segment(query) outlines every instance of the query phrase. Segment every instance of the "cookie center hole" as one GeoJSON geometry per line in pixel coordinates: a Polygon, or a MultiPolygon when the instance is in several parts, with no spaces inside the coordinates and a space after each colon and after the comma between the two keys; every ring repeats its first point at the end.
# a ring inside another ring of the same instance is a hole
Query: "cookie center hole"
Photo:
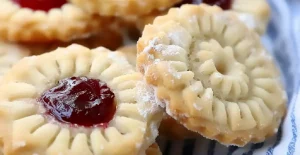
{"type": "Polygon", "coordinates": [[[222,74],[225,75],[228,73],[228,70],[225,64],[223,63],[217,63],[216,66],[217,71],[222,74]]]}
{"type": "Polygon", "coordinates": [[[42,11],[46,11],[46,12],[52,9],[56,8],[60,8],[65,4],[67,3],[67,0],[12,0],[13,2],[17,4],[21,7],[24,8],[28,8],[36,11],[38,10],[42,11]]]}
{"type": "Polygon", "coordinates": [[[45,115],[51,116],[55,118],[59,122],[71,125],[76,125],[88,127],[95,126],[107,127],[109,122],[111,121],[114,116],[116,110],[116,106],[114,103],[115,94],[111,91],[107,84],[97,79],[92,79],[85,77],[72,77],[60,80],[56,86],[50,89],[45,91],[38,100],[46,110],[45,115]]]}

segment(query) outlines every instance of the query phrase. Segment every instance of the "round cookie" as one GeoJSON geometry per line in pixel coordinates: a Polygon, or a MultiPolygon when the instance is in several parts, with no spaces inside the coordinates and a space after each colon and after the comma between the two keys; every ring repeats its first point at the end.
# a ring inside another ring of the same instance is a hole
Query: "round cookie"
{"type": "MultiPolygon", "coordinates": [[[[127,155],[133,155],[144,154],[147,148],[154,143],[158,133],[157,129],[162,117],[162,113],[161,109],[150,104],[148,99],[138,98],[149,94],[143,94],[142,74],[136,72],[128,62],[123,54],[119,52],[113,52],[101,47],[91,50],[82,46],[74,44],[66,48],[59,48],[52,52],[37,56],[26,57],[17,63],[6,75],[3,79],[4,84],[0,86],[0,106],[6,106],[10,109],[10,113],[0,115],[0,120],[8,120],[11,125],[11,130],[4,134],[4,152],[7,154],[16,154],[29,155],[36,154],[55,155],[59,154],[70,155],[97,155],[104,154],[117,155],[122,154],[127,155]]],[[[1,129],[10,127],[1,125],[1,129]]]]}
{"type": "Polygon", "coordinates": [[[167,113],[182,124],[189,130],[199,133],[205,137],[216,140],[226,145],[234,145],[243,146],[250,142],[262,142],[268,137],[275,134],[284,115],[286,110],[286,94],[280,82],[280,75],[270,55],[264,48],[260,41],[259,36],[248,28],[234,15],[230,13],[222,11],[219,7],[213,7],[203,4],[201,5],[184,5],[180,8],[176,8],[170,9],[167,15],[156,18],[153,24],[145,27],[142,37],[139,40],[137,46],[137,67],[140,72],[144,74],[144,79],[155,92],[155,96],[161,101],[159,105],[166,108],[167,113]]]}
{"type": "Polygon", "coordinates": [[[91,34],[99,32],[103,27],[107,27],[112,22],[112,18],[108,17],[101,17],[93,15],[90,15],[84,11],[74,5],[69,3],[65,0],[43,0],[43,2],[36,0],[26,1],[28,0],[0,0],[1,5],[0,6],[0,37],[2,40],[22,42],[36,42],[63,41],[69,41],[78,38],[85,38],[91,34]],[[48,7],[46,6],[48,3],[53,4],[48,7]]]}
{"type": "Polygon", "coordinates": [[[143,14],[147,14],[154,10],[161,10],[166,9],[181,1],[182,0],[125,0],[121,1],[111,0],[110,1],[104,0],[92,0],[88,1],[84,0],[70,0],[72,3],[91,13],[97,13],[103,16],[122,16],[120,17],[143,15],[143,14]]]}

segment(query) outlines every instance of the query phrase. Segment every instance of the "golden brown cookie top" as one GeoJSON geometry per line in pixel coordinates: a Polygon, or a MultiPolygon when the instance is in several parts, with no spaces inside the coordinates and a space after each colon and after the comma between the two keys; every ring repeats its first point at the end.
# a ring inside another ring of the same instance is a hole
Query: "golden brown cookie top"
{"type": "MultiPolygon", "coordinates": [[[[28,7],[21,5],[21,2],[26,2],[23,0],[16,1],[8,0],[0,0],[1,5],[0,8],[2,10],[0,13],[0,37],[2,40],[22,42],[38,42],[61,41],[69,41],[78,38],[82,38],[94,33],[101,31],[102,28],[107,26],[112,22],[112,18],[90,15],[81,9],[72,4],[67,2],[62,4],[58,7],[53,7],[46,11],[35,8],[36,5],[28,7]]],[[[42,3],[37,3],[43,7],[42,3]]],[[[35,2],[34,0],[29,2],[35,2]]]]}
{"type": "Polygon", "coordinates": [[[70,0],[72,3],[91,13],[95,13],[99,14],[103,16],[119,16],[124,17],[134,15],[134,16],[139,15],[147,14],[154,10],[163,10],[171,7],[175,4],[181,1],[182,0],[121,0],[123,1],[115,0],[96,0],[92,1],[78,0],[70,0]]]}

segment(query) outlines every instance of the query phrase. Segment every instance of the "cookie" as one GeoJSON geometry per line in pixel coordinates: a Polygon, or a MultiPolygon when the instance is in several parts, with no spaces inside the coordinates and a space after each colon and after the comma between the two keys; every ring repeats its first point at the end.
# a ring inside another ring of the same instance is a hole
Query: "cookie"
{"type": "Polygon", "coordinates": [[[16,62],[17,62],[24,57],[28,56],[30,55],[30,51],[26,48],[20,45],[15,44],[11,43],[0,42],[0,82],[2,77],[16,62]]]}
{"type": "MultiPolygon", "coordinates": [[[[262,35],[265,31],[267,27],[269,21],[270,15],[270,8],[266,0],[203,0],[202,2],[207,4],[214,5],[218,5],[222,7],[222,9],[226,10],[237,15],[241,21],[242,21],[251,29],[262,35]]],[[[156,10],[149,14],[139,17],[136,23],[138,28],[142,31],[145,25],[150,24],[152,23],[157,16],[164,15],[168,12],[166,11],[158,11],[156,10]]],[[[191,3],[196,4],[200,2],[196,0],[184,0],[180,3],[175,6],[180,6],[184,4],[186,4],[191,3]]]]}
{"type": "MultiPolygon", "coordinates": [[[[5,115],[0,115],[0,120],[10,120],[11,128],[4,138],[4,152],[7,154],[18,154],[27,155],[38,154],[55,155],[59,154],[70,155],[96,155],[103,154],[116,155],[123,154],[125,155],[144,154],[147,148],[156,141],[155,139],[158,134],[158,126],[162,117],[162,113],[161,109],[150,104],[148,99],[140,98],[139,96],[145,97],[148,94],[143,94],[144,87],[141,81],[142,75],[134,70],[134,69],[127,61],[124,55],[119,52],[112,52],[102,47],[91,50],[82,46],[74,44],[65,48],[59,48],[52,52],[37,56],[26,57],[17,63],[6,75],[3,79],[4,84],[0,86],[0,106],[8,106],[11,112],[5,115]]],[[[0,128],[9,128],[2,125],[0,128]]]]}
{"type": "Polygon", "coordinates": [[[137,44],[137,69],[144,75],[144,79],[153,90],[155,95],[159,100],[158,105],[165,107],[168,114],[191,131],[197,132],[207,138],[216,140],[225,145],[232,145],[243,146],[251,141],[255,143],[264,141],[266,138],[275,134],[284,115],[286,110],[286,94],[280,82],[280,75],[270,55],[263,46],[258,35],[247,27],[234,15],[228,12],[225,12],[216,6],[203,5],[184,5],[180,8],[176,8],[170,9],[167,15],[156,18],[153,24],[146,26],[140,39],[137,44]]]}
{"type": "Polygon", "coordinates": [[[35,42],[64,41],[64,42],[79,38],[85,38],[90,35],[99,32],[103,27],[107,27],[112,21],[112,18],[108,17],[101,17],[87,14],[86,12],[72,4],[69,3],[65,0],[43,0],[42,2],[39,0],[0,0],[1,5],[0,6],[1,13],[0,14],[0,38],[3,40],[17,42],[35,42]]]}
{"type": "Polygon", "coordinates": [[[134,16],[147,14],[153,11],[154,10],[163,10],[168,8],[181,1],[182,0],[133,0],[119,1],[113,0],[109,1],[105,0],[95,0],[91,1],[81,0],[70,0],[71,2],[79,7],[92,14],[96,13],[101,15],[104,16],[120,16],[118,17],[127,16],[134,16]]]}

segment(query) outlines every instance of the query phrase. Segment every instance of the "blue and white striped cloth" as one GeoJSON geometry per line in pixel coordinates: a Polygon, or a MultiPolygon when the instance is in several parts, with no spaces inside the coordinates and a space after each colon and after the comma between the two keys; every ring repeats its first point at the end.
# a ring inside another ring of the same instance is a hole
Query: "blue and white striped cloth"
{"type": "Polygon", "coordinates": [[[300,0],[268,0],[272,9],[272,18],[268,28],[267,34],[263,38],[263,42],[267,48],[273,55],[281,69],[289,100],[288,112],[282,126],[279,130],[277,135],[262,143],[254,144],[250,144],[243,148],[239,148],[234,146],[226,147],[221,145],[217,142],[204,139],[205,138],[181,141],[167,141],[160,139],[159,144],[164,155],[300,155],[300,78],[300,4],[300,0]]]}

